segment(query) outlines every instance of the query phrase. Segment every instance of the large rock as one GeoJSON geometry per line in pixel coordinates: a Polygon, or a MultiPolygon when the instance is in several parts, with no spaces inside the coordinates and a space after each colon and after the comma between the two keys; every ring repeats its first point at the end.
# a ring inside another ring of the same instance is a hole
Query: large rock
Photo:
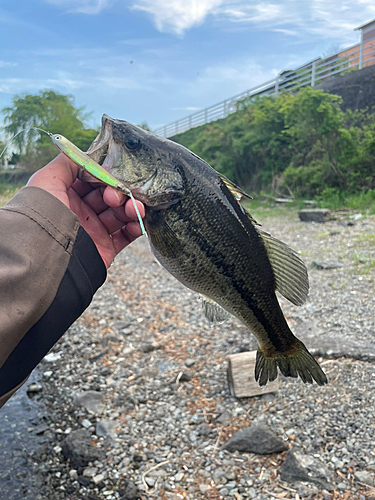
{"type": "Polygon", "coordinates": [[[95,414],[101,413],[104,409],[104,405],[102,402],[103,398],[103,394],[97,391],[88,390],[82,393],[77,396],[74,400],[74,404],[78,406],[83,406],[87,410],[95,414]]]}
{"type": "Polygon", "coordinates": [[[308,222],[314,222],[323,223],[330,220],[331,219],[331,215],[329,210],[327,209],[303,209],[298,212],[299,217],[301,221],[308,222]]]}
{"type": "Polygon", "coordinates": [[[252,453],[263,455],[281,452],[287,450],[286,443],[277,438],[273,432],[265,426],[261,425],[243,429],[234,434],[226,444],[221,447],[231,452],[236,451],[252,453]]]}
{"type": "Polygon", "coordinates": [[[331,474],[320,461],[309,455],[305,455],[297,451],[290,449],[286,454],[284,462],[281,467],[280,472],[280,477],[283,481],[291,483],[301,481],[303,481],[317,484],[328,491],[332,491],[334,488],[329,483],[332,478],[331,474]]]}
{"type": "Polygon", "coordinates": [[[65,459],[70,461],[71,466],[74,468],[82,468],[86,466],[91,462],[102,459],[105,451],[92,445],[90,433],[84,429],[80,429],[72,432],[62,443],[62,452],[65,459]]]}

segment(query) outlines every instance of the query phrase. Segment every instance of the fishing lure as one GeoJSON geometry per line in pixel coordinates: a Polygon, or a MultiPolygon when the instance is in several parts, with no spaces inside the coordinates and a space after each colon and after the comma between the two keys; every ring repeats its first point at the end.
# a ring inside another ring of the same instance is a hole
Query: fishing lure
{"type": "MultiPolygon", "coordinates": [[[[49,136],[56,147],[71,160],[91,174],[91,175],[105,184],[114,188],[125,194],[131,198],[143,234],[147,234],[140,214],[134,198],[130,190],[121,182],[100,165],[92,159],[66,138],[59,134],[53,134],[37,127],[30,127],[45,133],[49,136]]],[[[21,130],[10,140],[0,155],[0,159],[11,141],[24,130],[21,130]]]]}

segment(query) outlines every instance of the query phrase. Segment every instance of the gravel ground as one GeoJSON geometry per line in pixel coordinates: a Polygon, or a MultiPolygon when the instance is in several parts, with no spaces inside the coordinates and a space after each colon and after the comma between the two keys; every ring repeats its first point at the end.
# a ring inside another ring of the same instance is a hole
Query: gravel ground
{"type": "MultiPolygon", "coordinates": [[[[37,445],[32,457],[39,470],[39,495],[32,499],[156,499],[160,500],[245,499],[375,499],[375,413],[375,218],[348,219],[339,213],[339,220],[319,224],[298,222],[296,214],[262,218],[263,227],[301,253],[309,269],[311,292],[306,304],[299,308],[280,300],[287,318],[294,332],[318,358],[329,379],[328,386],[305,385],[299,380],[281,379],[278,393],[251,398],[236,399],[229,394],[226,377],[227,355],[256,348],[256,342],[244,326],[234,319],[211,327],[204,317],[199,298],[180,284],[155,263],[145,238],[140,239],[120,255],[110,270],[108,280],[95,297],[90,307],[40,365],[38,404],[46,409],[30,424],[28,440],[34,434],[37,445]],[[282,480],[280,475],[287,452],[263,455],[225,451],[221,448],[236,431],[259,424],[267,426],[293,451],[300,463],[309,464],[312,481],[282,480]],[[76,441],[85,438],[92,453],[79,463],[65,458],[76,441]],[[338,260],[343,266],[333,269],[312,268],[313,262],[338,260]],[[86,391],[97,391],[86,396],[93,399],[90,412],[79,397],[86,391]]],[[[28,498],[25,487],[23,498],[28,498]]]]}

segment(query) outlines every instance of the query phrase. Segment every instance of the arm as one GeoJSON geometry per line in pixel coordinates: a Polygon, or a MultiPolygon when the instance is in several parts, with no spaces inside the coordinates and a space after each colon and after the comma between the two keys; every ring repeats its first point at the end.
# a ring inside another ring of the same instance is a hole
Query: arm
{"type": "MultiPolygon", "coordinates": [[[[10,397],[55,343],[91,302],[92,296],[106,279],[106,270],[117,253],[141,233],[136,218],[134,208],[125,196],[109,188],[93,189],[90,185],[76,180],[77,167],[61,154],[57,159],[33,176],[28,186],[19,192],[0,212],[0,407],[10,397]]],[[[143,206],[139,204],[140,211],[144,213],[143,206]]]]}

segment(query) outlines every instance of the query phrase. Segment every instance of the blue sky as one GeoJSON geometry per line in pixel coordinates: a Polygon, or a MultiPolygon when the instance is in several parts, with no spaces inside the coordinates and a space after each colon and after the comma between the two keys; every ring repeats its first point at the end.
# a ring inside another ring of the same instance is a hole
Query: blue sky
{"type": "Polygon", "coordinates": [[[93,112],[89,125],[98,127],[102,113],[135,123],[146,121],[152,129],[180,118],[271,79],[281,70],[295,67],[316,57],[329,54],[358,42],[360,34],[353,29],[375,17],[375,0],[272,0],[268,1],[248,0],[2,0],[0,4],[0,108],[10,105],[13,94],[33,93],[46,88],[75,95],[76,104],[93,112]]]}

